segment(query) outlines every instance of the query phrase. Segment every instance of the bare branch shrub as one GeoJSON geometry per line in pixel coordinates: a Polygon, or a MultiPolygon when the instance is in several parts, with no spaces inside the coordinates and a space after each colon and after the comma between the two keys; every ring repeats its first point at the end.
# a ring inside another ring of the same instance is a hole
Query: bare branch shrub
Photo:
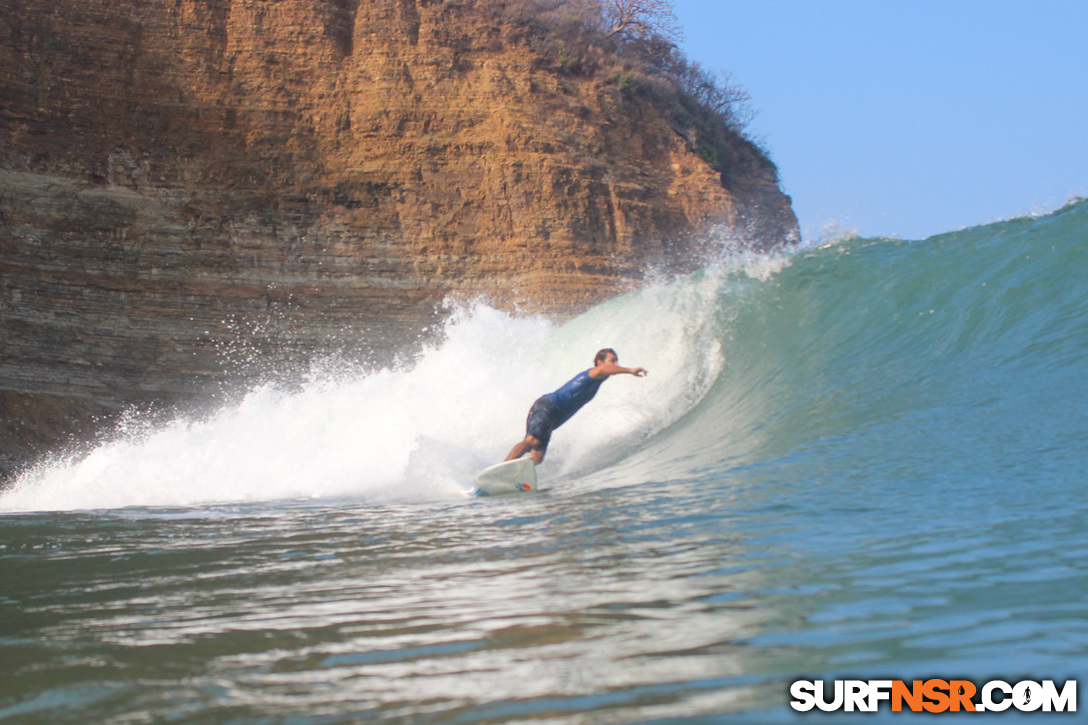
{"type": "Polygon", "coordinates": [[[684,56],[676,46],[683,35],[669,0],[476,0],[527,31],[523,39],[556,69],[563,73],[605,77],[618,88],[625,99],[643,99],[660,108],[689,146],[719,172],[725,185],[747,173],[761,170],[769,172],[777,179],[777,171],[765,152],[744,133],[755,116],[747,91],[727,72],[711,73],[684,56]]]}
{"type": "Polygon", "coordinates": [[[606,35],[624,38],[661,38],[673,43],[679,42],[682,38],[682,32],[671,4],[668,0],[597,0],[598,9],[606,35]]]}

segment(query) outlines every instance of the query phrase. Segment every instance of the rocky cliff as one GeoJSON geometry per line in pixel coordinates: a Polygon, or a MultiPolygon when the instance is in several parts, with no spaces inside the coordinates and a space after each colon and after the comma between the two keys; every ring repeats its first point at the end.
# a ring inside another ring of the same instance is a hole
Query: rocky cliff
{"type": "Polygon", "coordinates": [[[495,303],[565,315],[628,288],[653,267],[696,264],[712,228],[756,246],[771,247],[796,237],[796,220],[769,164],[752,145],[738,144],[731,173],[715,169],[698,154],[690,134],[656,104],[636,97],[612,73],[569,70],[539,49],[530,28],[506,21],[493,2],[421,0],[0,0],[0,470],[70,437],[85,434],[127,406],[198,399],[222,391],[224,382],[255,359],[278,368],[333,354],[373,364],[386,362],[442,316],[441,301],[451,295],[488,295],[495,303]]]}

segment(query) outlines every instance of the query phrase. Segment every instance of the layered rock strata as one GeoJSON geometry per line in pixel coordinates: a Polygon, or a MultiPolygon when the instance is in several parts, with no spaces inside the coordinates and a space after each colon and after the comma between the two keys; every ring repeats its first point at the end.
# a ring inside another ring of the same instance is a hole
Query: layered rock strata
{"type": "Polygon", "coordinates": [[[796,238],[796,220],[769,164],[754,157],[729,185],[693,149],[690,140],[652,104],[635,102],[605,75],[562,72],[533,49],[529,40],[475,3],[419,0],[78,0],[0,0],[0,471],[98,426],[127,406],[203,399],[259,369],[286,369],[330,354],[370,364],[384,364],[442,317],[447,296],[486,295],[496,303],[565,316],[633,285],[652,267],[697,263],[712,229],[764,249],[796,238]]]}

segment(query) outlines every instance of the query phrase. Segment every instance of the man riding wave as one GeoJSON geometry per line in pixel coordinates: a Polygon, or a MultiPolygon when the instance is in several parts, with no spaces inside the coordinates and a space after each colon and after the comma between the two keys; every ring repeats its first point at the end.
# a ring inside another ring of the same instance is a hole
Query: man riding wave
{"type": "Polygon", "coordinates": [[[593,367],[580,373],[554,392],[543,395],[534,402],[527,417],[525,438],[514,446],[506,460],[515,460],[528,452],[537,466],[543,461],[553,431],[568,420],[595,396],[602,383],[609,377],[619,374],[628,374],[643,378],[648,372],[642,367],[628,368],[619,366],[617,353],[612,348],[604,348],[595,355],[593,367]]]}

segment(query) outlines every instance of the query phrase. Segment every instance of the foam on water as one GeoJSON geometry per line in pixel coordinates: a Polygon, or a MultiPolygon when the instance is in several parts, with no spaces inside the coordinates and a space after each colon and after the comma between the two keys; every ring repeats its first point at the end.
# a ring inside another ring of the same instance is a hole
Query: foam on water
{"type": "Polygon", "coordinates": [[[383,501],[454,498],[466,494],[476,471],[501,459],[524,434],[524,417],[532,401],[591,365],[593,354],[604,346],[618,349],[621,364],[647,367],[648,378],[616,377],[604,386],[592,404],[592,415],[575,416],[554,438],[540,481],[587,472],[623,457],[683,416],[709,389],[723,367],[718,291],[736,271],[765,278],[781,266],[783,261],[749,254],[687,278],[666,280],[604,304],[561,326],[539,317],[512,316],[480,303],[454,310],[441,341],[424,351],[415,364],[403,369],[316,377],[292,392],[270,384],[252,390],[240,401],[202,419],[179,419],[151,429],[137,419],[124,424],[112,440],[66,460],[42,464],[24,474],[0,500],[0,511],[58,510],[136,506],[197,506],[205,503],[350,496],[383,501]]]}

